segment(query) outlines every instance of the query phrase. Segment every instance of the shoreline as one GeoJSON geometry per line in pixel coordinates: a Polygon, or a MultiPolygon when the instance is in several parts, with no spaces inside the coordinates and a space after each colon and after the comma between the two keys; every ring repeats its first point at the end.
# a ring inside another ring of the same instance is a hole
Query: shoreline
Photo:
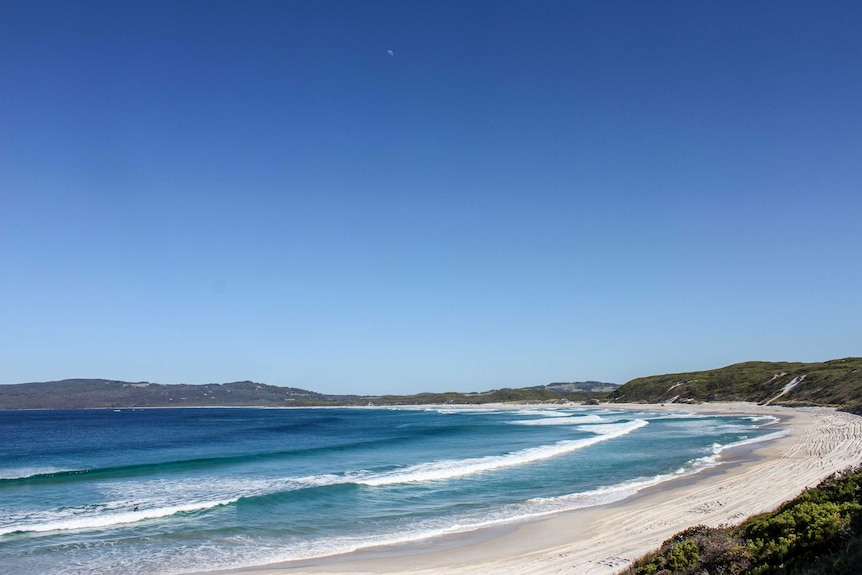
{"type": "Polygon", "coordinates": [[[417,542],[363,549],[337,556],[201,573],[233,575],[361,575],[407,573],[419,575],[465,575],[479,573],[486,575],[546,575],[571,570],[587,575],[613,575],[681,530],[700,524],[714,526],[739,523],[750,516],[771,510],[837,471],[862,462],[862,418],[828,408],[791,408],[738,402],[697,404],[610,404],[599,406],[614,409],[688,411],[704,413],[775,416],[779,420],[776,426],[787,430],[787,434],[767,442],[728,448],[719,457],[719,466],[646,488],[623,500],[527,521],[417,542]]]}

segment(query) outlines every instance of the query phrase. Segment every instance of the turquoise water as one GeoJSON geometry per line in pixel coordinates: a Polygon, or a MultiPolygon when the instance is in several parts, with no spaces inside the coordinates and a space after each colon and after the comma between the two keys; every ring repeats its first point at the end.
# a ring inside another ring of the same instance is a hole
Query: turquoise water
{"type": "Polygon", "coordinates": [[[729,446],[770,439],[781,433],[774,418],[693,414],[685,411],[661,412],[574,408],[544,409],[148,409],[0,412],[0,563],[4,573],[77,574],[117,573],[134,574],[177,573],[319,557],[386,544],[420,540],[621,500],[643,488],[720,464],[719,453],[729,446]]]}

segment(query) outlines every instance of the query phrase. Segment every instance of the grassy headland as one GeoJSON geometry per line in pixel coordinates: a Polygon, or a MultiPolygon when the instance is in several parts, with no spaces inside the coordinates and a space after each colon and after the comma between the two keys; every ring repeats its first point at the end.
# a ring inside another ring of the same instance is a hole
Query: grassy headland
{"type": "Polygon", "coordinates": [[[837,407],[862,414],[862,358],[855,357],[812,363],[786,362],[744,362],[713,370],[642,377],[630,381],[615,391],[610,396],[611,401],[659,403],[668,402],[693,402],[742,401],[788,405],[817,405],[837,407]]]}

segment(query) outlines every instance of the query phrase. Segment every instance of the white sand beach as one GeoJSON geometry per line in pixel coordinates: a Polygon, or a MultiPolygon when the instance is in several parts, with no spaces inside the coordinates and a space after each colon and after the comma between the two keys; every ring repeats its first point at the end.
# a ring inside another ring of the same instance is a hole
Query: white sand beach
{"type": "Polygon", "coordinates": [[[612,505],[568,513],[481,536],[465,535],[455,544],[450,540],[437,544],[372,550],[314,562],[289,563],[232,571],[236,574],[274,575],[399,574],[424,575],[548,575],[565,573],[583,575],[612,575],[674,534],[690,526],[736,524],[748,516],[771,510],[834,472],[862,462],[862,417],[824,408],[789,408],[741,403],[666,406],[632,405],[636,409],[679,409],[718,413],[767,414],[777,416],[790,432],[786,436],[758,446],[744,456],[724,451],[722,465],[694,476],[673,481],[612,505]]]}

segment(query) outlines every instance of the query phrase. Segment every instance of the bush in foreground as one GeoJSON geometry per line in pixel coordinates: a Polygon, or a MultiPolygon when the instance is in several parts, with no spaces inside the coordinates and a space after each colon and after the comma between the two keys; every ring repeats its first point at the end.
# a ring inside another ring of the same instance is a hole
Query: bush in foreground
{"type": "Polygon", "coordinates": [[[659,550],[638,560],[626,571],[624,575],[779,575],[856,575],[862,572],[862,466],[833,475],[814,488],[804,492],[775,511],[750,518],[740,525],[726,528],[693,527],[665,541],[659,550]]]}

